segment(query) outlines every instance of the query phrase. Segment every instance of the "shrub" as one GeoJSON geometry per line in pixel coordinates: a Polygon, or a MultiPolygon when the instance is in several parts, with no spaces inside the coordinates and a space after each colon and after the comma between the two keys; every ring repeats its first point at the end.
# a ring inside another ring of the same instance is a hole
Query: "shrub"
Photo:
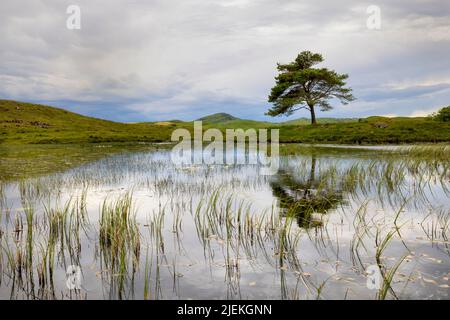
{"type": "Polygon", "coordinates": [[[433,115],[433,119],[437,120],[438,121],[446,122],[450,121],[450,106],[448,106],[441,109],[433,115]]]}

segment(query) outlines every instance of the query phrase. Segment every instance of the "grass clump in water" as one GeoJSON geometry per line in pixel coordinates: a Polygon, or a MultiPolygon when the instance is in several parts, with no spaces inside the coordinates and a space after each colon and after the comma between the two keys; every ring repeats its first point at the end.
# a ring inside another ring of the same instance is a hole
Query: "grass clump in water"
{"type": "Polygon", "coordinates": [[[105,199],[101,209],[99,239],[102,262],[109,272],[111,276],[111,288],[115,290],[119,298],[122,298],[126,277],[131,266],[133,278],[139,264],[140,250],[140,235],[136,221],[135,213],[132,207],[132,196],[129,192],[122,196],[112,203],[105,199]]]}

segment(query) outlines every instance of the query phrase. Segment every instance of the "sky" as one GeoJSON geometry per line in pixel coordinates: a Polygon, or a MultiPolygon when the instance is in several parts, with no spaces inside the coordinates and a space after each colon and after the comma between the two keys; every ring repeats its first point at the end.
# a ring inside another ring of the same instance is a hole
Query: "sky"
{"type": "Polygon", "coordinates": [[[450,104],[450,1],[446,0],[311,0],[107,0],[32,0],[0,0],[0,98],[48,104],[91,116],[125,122],[170,120],[174,119],[191,120],[217,112],[226,112],[241,118],[278,121],[310,116],[304,109],[289,117],[273,118],[263,115],[270,107],[267,98],[274,81],[277,62],[288,63],[303,49],[321,53],[326,60],[321,65],[349,75],[348,84],[357,100],[345,106],[333,101],[334,110],[318,113],[318,117],[363,117],[373,115],[396,116],[424,116],[450,104]],[[77,5],[80,9],[80,29],[67,29],[67,20],[72,16],[66,12],[69,5],[77,5]],[[380,29],[369,28],[366,21],[373,18],[373,11],[367,12],[369,5],[380,8],[380,29]]]}

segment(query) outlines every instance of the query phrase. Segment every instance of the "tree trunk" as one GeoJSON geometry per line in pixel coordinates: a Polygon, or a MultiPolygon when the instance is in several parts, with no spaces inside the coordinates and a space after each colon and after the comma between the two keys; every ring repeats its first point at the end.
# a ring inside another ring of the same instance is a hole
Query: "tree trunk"
{"type": "Polygon", "coordinates": [[[311,117],[311,123],[312,125],[316,125],[317,124],[316,120],[315,109],[314,111],[314,106],[312,105],[313,106],[308,106],[310,107],[311,117]]]}
{"type": "Polygon", "coordinates": [[[311,192],[311,190],[314,186],[315,181],[316,163],[316,158],[315,154],[312,154],[311,157],[311,162],[310,175],[305,188],[304,194],[304,198],[306,198],[311,192]]]}

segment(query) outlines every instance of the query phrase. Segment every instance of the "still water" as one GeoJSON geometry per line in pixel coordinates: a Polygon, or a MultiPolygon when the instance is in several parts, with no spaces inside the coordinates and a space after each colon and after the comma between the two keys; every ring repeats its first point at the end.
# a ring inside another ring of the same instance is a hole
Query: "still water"
{"type": "Polygon", "coordinates": [[[281,157],[278,174],[271,176],[260,175],[258,165],[202,165],[178,167],[170,163],[170,151],[158,150],[118,154],[62,172],[16,181],[2,182],[0,198],[0,299],[399,299],[450,299],[450,252],[448,236],[450,209],[448,164],[430,159],[416,159],[406,154],[381,154],[379,150],[348,149],[339,153],[331,146],[324,148],[309,147],[281,157]]]}

